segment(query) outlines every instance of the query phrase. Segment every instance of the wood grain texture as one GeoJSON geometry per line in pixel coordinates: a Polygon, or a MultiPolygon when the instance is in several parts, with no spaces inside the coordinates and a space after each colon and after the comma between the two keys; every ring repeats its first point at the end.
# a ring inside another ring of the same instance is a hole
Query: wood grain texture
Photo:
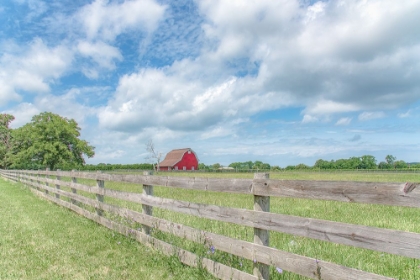
{"type": "Polygon", "coordinates": [[[261,195],[268,196],[289,197],[311,199],[332,200],[346,202],[368,203],[401,206],[415,207],[420,208],[420,188],[416,188],[420,183],[387,183],[365,182],[327,181],[280,180],[264,179],[227,179],[205,178],[195,178],[160,176],[149,176],[139,175],[95,173],[90,172],[42,171],[27,171],[28,173],[36,175],[57,175],[65,177],[74,177],[87,179],[134,183],[150,185],[155,185],[198,190],[261,195]]]}
{"type": "MultiPolygon", "coordinates": [[[[44,193],[34,190],[33,190],[36,194],[57,204],[68,208],[79,214],[100,224],[110,229],[118,232],[127,236],[132,237],[144,244],[148,244],[149,246],[159,250],[167,255],[176,255],[181,262],[190,266],[197,267],[199,263],[211,274],[220,279],[257,280],[258,278],[245,272],[236,269],[214,261],[206,258],[202,258],[190,252],[145,234],[141,232],[123,225],[115,222],[86,210],[68,202],[49,196],[44,193]]],[[[99,204],[105,205],[105,204],[99,201],[99,204]]],[[[60,189],[56,191],[62,192],[60,189]]]]}
{"type": "MultiPolygon", "coordinates": [[[[91,205],[132,220],[187,239],[213,246],[219,250],[271,266],[276,266],[288,271],[314,279],[391,279],[391,278],[362,271],[315,259],[286,252],[260,245],[192,228],[184,225],[178,224],[139,213],[131,210],[118,207],[99,202],[92,199],[82,198],[85,202],[90,201],[91,205]]],[[[109,220],[104,224],[105,219],[87,211],[88,212],[86,216],[108,227],[126,235],[133,234],[133,230],[109,220]]],[[[180,248],[181,255],[178,255],[185,264],[192,265],[196,265],[193,257],[180,248]]],[[[232,276],[231,268],[226,267],[223,269],[217,269],[217,271],[226,271],[222,274],[229,278],[220,278],[223,279],[231,279],[232,276]]],[[[165,253],[174,253],[173,247],[163,246],[157,247],[165,253]]],[[[140,241],[144,243],[148,240],[142,232],[135,231],[136,236],[140,234],[141,237],[140,241]]],[[[86,209],[75,211],[81,214],[86,213],[86,209]]],[[[45,198],[55,201],[53,196],[45,196],[45,198]]],[[[245,279],[243,275],[233,279],[245,279]]],[[[156,239],[154,244],[161,244],[156,239]]],[[[68,206],[73,204],[65,202],[68,206]]],[[[257,277],[248,279],[259,279],[257,277]]],[[[41,195],[46,195],[40,192],[41,195]]]]}
{"type": "MultiPolygon", "coordinates": [[[[268,204],[259,200],[271,196],[275,196],[330,200],[349,202],[371,203],[415,207],[420,207],[420,190],[415,183],[400,184],[388,183],[344,182],[277,180],[256,177],[252,180],[165,177],[141,175],[117,175],[104,173],[33,171],[1,171],[2,176],[11,180],[21,182],[31,186],[31,191],[45,198],[71,209],[77,213],[124,234],[133,236],[142,242],[147,243],[153,240],[152,244],[164,251],[174,253],[174,246],[100,216],[105,211],[125,217],[149,227],[153,227],[163,231],[201,243],[210,244],[219,250],[245,258],[269,266],[275,266],[314,279],[392,279],[386,277],[278,250],[265,245],[262,237],[255,243],[246,242],[207,232],[153,217],[127,209],[103,203],[103,197],[106,196],[142,204],[146,207],[155,207],[200,217],[252,227],[257,230],[256,235],[260,236],[259,231],[276,231],[341,244],[420,259],[420,234],[300,217],[264,212],[268,204]],[[255,211],[209,205],[156,197],[146,193],[142,194],[118,191],[104,188],[100,183],[109,180],[142,184],[148,186],[158,185],[209,191],[219,190],[225,192],[254,194],[255,198],[255,211]],[[77,178],[94,179],[99,184],[94,187],[76,183],[77,178]],[[77,206],[77,203],[83,203],[97,208],[97,213],[90,212],[77,206]],[[97,200],[80,195],[76,189],[97,195],[97,200]],[[69,186],[73,192],[66,192],[56,186],[69,186]],[[71,203],[61,200],[60,197],[67,197],[76,203],[71,203]],[[60,180],[61,176],[73,178],[70,182],[60,180]],[[48,178],[56,175],[56,179],[48,178]]],[[[212,267],[212,273],[223,279],[231,279],[233,274],[238,279],[256,279],[256,277],[206,259],[205,266],[212,267]]],[[[179,258],[186,264],[197,265],[198,256],[179,248],[175,248],[179,258]]]]}
{"type": "Polygon", "coordinates": [[[400,206],[415,207],[420,208],[420,188],[416,189],[412,187],[412,191],[407,193],[403,191],[407,183],[400,184],[396,183],[355,182],[333,181],[310,181],[288,180],[269,180],[254,180],[253,189],[254,194],[272,196],[327,200],[332,200],[346,202],[351,202],[400,206]]]}
{"type": "MultiPolygon", "coordinates": [[[[268,213],[242,209],[229,208],[212,205],[208,205],[141,195],[143,194],[122,192],[113,190],[105,189],[104,194],[111,197],[147,205],[190,215],[257,228],[291,234],[325,241],[383,252],[398,255],[420,259],[420,234],[395,230],[386,229],[308,218],[272,213],[268,213]]],[[[99,189],[94,187],[82,188],[93,193],[99,192],[99,189]]],[[[40,188],[43,185],[37,184],[36,187],[40,188]]]]}
{"type": "MultiPolygon", "coordinates": [[[[260,245],[265,246],[269,246],[269,238],[270,234],[268,230],[259,228],[258,225],[254,225],[254,243],[260,245]]],[[[254,193],[254,211],[270,212],[270,196],[255,195],[254,193]]],[[[254,262],[253,274],[260,279],[268,280],[270,277],[269,265],[265,264],[262,264],[258,262],[254,262]]],[[[254,173],[254,179],[269,179],[269,174],[267,173],[254,173]]]]}
{"type": "MultiPolygon", "coordinates": [[[[143,196],[153,196],[153,185],[148,185],[144,184],[143,187],[143,196]]],[[[143,214],[152,216],[153,214],[153,207],[146,204],[142,204],[142,210],[143,214]]],[[[143,232],[148,235],[151,233],[151,228],[148,226],[144,225],[142,229],[143,232]]],[[[150,172],[146,171],[142,173],[145,176],[150,176],[153,174],[150,172]]]]}

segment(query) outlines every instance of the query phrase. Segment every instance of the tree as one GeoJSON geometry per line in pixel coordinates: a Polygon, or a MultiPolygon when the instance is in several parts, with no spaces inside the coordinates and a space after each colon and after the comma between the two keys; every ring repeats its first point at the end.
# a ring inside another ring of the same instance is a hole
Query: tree
{"type": "Polygon", "coordinates": [[[297,165],[296,164],[295,169],[301,169],[299,170],[304,169],[309,169],[310,167],[305,164],[301,163],[297,165]]]}
{"type": "Polygon", "coordinates": [[[203,163],[199,163],[198,168],[200,170],[205,170],[210,168],[203,163]]]}
{"type": "Polygon", "coordinates": [[[146,149],[148,153],[149,151],[149,157],[148,155],[147,159],[153,161],[151,162],[156,162],[156,170],[159,171],[160,169],[160,161],[162,154],[162,153],[155,150],[154,144],[152,139],[150,139],[146,145],[146,149]]]}
{"type": "Polygon", "coordinates": [[[14,166],[20,168],[43,167],[47,167],[53,170],[59,165],[78,167],[85,164],[84,156],[90,158],[94,156],[94,147],[90,145],[87,141],[79,139],[80,135],[80,128],[75,120],[65,118],[50,112],[44,112],[33,117],[31,122],[14,131],[13,136],[13,145],[12,150],[14,161],[14,166]]]}
{"type": "Polygon", "coordinates": [[[408,164],[404,161],[403,160],[399,160],[394,162],[394,167],[397,169],[408,168],[408,164]]]}
{"type": "Polygon", "coordinates": [[[314,167],[318,168],[319,169],[331,169],[332,165],[332,163],[328,161],[320,159],[318,159],[315,163],[314,167]]]}
{"type": "Polygon", "coordinates": [[[376,160],[374,156],[369,155],[365,155],[361,157],[361,162],[359,168],[364,169],[376,169],[377,165],[376,164],[376,160]]]}
{"type": "Polygon", "coordinates": [[[392,166],[394,165],[394,162],[396,159],[397,158],[391,155],[387,155],[385,158],[386,162],[392,166]]]}
{"type": "Polygon", "coordinates": [[[10,154],[12,142],[12,129],[9,128],[10,123],[16,118],[12,115],[8,114],[0,114],[0,154],[1,166],[6,169],[11,163],[10,160],[10,154]]]}
{"type": "Polygon", "coordinates": [[[378,166],[379,169],[391,169],[392,167],[391,165],[386,162],[383,162],[383,161],[379,163],[378,166]]]}
{"type": "Polygon", "coordinates": [[[216,163],[212,165],[212,168],[214,169],[218,169],[222,166],[218,163],[216,163]]]}

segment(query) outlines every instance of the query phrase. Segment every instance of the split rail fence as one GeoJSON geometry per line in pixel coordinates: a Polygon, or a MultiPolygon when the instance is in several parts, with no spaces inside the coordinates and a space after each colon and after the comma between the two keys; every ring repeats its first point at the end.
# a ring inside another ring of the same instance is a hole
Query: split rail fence
{"type": "Polygon", "coordinates": [[[420,259],[420,234],[416,233],[293,216],[274,213],[270,213],[270,197],[286,197],[390,205],[420,208],[420,189],[417,184],[411,183],[400,184],[392,183],[309,181],[271,180],[267,173],[256,173],[253,179],[225,179],[155,176],[148,172],[138,175],[53,171],[29,171],[1,170],[0,175],[7,179],[21,182],[29,186],[33,192],[111,229],[154,247],[169,255],[176,254],[182,263],[192,266],[202,266],[219,279],[269,279],[269,267],[272,266],[313,279],[392,279],[392,278],[363,271],[333,263],[279,250],[269,246],[269,231],[280,232],[325,241],[378,251],[416,259],[420,259]],[[195,190],[253,195],[254,199],[254,210],[250,210],[209,205],[153,196],[153,186],[162,186],[195,190]],[[153,216],[153,208],[159,208],[203,218],[247,226],[254,228],[254,243],[240,240],[165,220],[153,216]],[[198,243],[211,239],[212,248],[253,261],[254,265],[253,274],[248,273],[190,252],[158,239],[150,234],[152,228],[198,243]],[[141,184],[143,188],[142,193],[120,191],[104,187],[106,181],[141,184]],[[142,211],[136,211],[103,202],[105,197],[142,204],[142,211]],[[106,213],[129,219],[142,225],[142,229],[135,229],[106,217],[106,213]],[[79,179],[96,180],[96,186],[90,186],[78,183],[79,179]],[[79,193],[91,193],[97,198],[90,198],[79,193]],[[91,211],[81,205],[90,207],[96,210],[91,211]],[[72,191],[65,191],[62,187],[72,191]]]}

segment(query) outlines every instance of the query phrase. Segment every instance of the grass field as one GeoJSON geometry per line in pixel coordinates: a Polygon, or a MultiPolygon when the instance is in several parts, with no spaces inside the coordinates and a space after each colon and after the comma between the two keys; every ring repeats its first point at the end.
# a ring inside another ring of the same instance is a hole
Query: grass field
{"type": "Polygon", "coordinates": [[[34,195],[26,188],[19,184],[6,182],[0,178],[0,279],[166,279],[214,279],[203,270],[186,267],[173,257],[168,257],[146,247],[133,240],[109,230],[68,210],[41,199],[34,195]]]}
{"type": "MultiPolygon", "coordinates": [[[[420,233],[420,209],[388,206],[286,198],[271,198],[271,212],[349,223],[393,229],[420,233]]],[[[412,259],[374,251],[320,241],[279,233],[272,232],[270,238],[270,246],[291,252],[399,279],[413,280],[420,279],[420,260],[412,259]]],[[[386,173],[334,172],[280,172],[270,174],[270,178],[277,179],[366,181],[380,182],[420,182],[419,174],[386,173]]],[[[249,195],[238,195],[187,190],[155,186],[153,195],[181,200],[229,207],[253,209],[253,197],[249,195]]],[[[218,222],[155,208],[153,214],[155,216],[201,229],[248,241],[253,241],[253,229],[248,227],[218,222]]],[[[173,259],[159,256],[160,260],[155,256],[156,261],[150,262],[149,258],[143,259],[141,255],[139,261],[157,273],[145,271],[148,279],[160,278],[165,279],[207,279],[208,275],[204,276],[202,271],[185,268],[173,259]]],[[[44,228],[52,227],[57,220],[63,220],[68,216],[83,221],[79,223],[88,225],[103,233],[94,235],[103,237],[114,245],[117,250],[122,249],[140,251],[142,247],[131,240],[117,235],[63,209],[44,202],[49,207],[48,214],[43,216],[44,228]],[[59,217],[54,217],[56,211],[63,214],[59,217]],[[118,247],[113,242],[114,238],[118,238],[118,247]],[[122,244],[128,244],[126,249],[122,244]],[[44,221],[48,217],[50,222],[44,221]]],[[[183,240],[154,230],[153,235],[178,246],[236,268],[252,273],[252,262],[217,251],[211,253],[208,247],[183,240]]],[[[253,178],[253,173],[188,173],[176,172],[162,173],[157,175],[170,176],[183,176],[231,178],[253,178]]],[[[141,185],[111,182],[106,182],[104,187],[133,192],[142,192],[141,185]]],[[[141,205],[110,198],[105,198],[106,203],[123,206],[141,212],[141,205]]],[[[287,272],[279,274],[273,266],[271,279],[307,279],[287,272]]],[[[83,268],[84,273],[90,277],[98,276],[98,264],[90,268],[83,268]]],[[[45,262],[50,266],[57,267],[61,258],[68,259],[63,252],[61,257],[54,257],[45,262]]],[[[106,260],[111,262],[122,257],[108,258],[106,254],[99,253],[93,258],[98,262],[106,260]]],[[[117,270],[109,269],[108,273],[114,272],[124,276],[129,270],[130,262],[125,269],[117,270]]],[[[28,191],[18,188],[20,193],[39,203],[39,199],[31,195],[28,191]]],[[[96,185],[95,180],[79,180],[79,184],[96,185]]],[[[126,279],[147,279],[140,275],[129,274],[126,279]]],[[[78,236],[78,243],[84,244],[85,237],[78,236]]],[[[66,278],[68,274],[61,274],[58,278],[66,278]]],[[[94,198],[91,194],[80,192],[79,193],[94,198]]],[[[112,274],[101,277],[112,279],[112,274]]],[[[2,259],[0,261],[0,270],[3,266],[2,259]]],[[[70,273],[77,274],[68,267],[70,273]]],[[[34,240],[39,240],[43,236],[39,236],[34,240]]],[[[20,222],[15,224],[25,227],[20,222]]],[[[60,234],[68,234],[68,230],[60,234]]],[[[86,232],[84,236],[92,236],[86,232]]],[[[133,228],[140,226],[132,224],[133,228]]],[[[24,202],[25,205],[34,203],[24,202]]],[[[124,258],[131,258],[127,254],[124,258]]],[[[129,224],[131,221],[122,221],[129,224]]],[[[0,209],[4,207],[2,202],[0,209]]],[[[0,228],[3,232],[3,224],[0,228]]]]}
{"type": "MultiPolygon", "coordinates": [[[[271,198],[271,212],[356,224],[414,232],[420,233],[420,209],[380,205],[360,204],[287,198],[271,198]]],[[[279,233],[271,232],[270,246],[283,250],[375,273],[392,277],[396,279],[420,279],[420,260],[412,259],[379,252],[305,238],[279,233]]],[[[270,174],[270,178],[279,179],[354,181],[389,182],[420,182],[419,174],[383,173],[376,173],[372,174],[359,172],[332,173],[318,172],[281,172],[270,174]]],[[[253,197],[249,195],[237,195],[177,189],[173,188],[155,187],[154,191],[156,196],[164,197],[200,203],[239,208],[253,209],[253,197]]],[[[154,215],[176,222],[243,240],[253,241],[253,232],[252,228],[208,220],[163,210],[155,209],[154,215]]],[[[253,178],[253,173],[201,173],[161,172],[157,175],[168,176],[180,176],[240,178],[253,178]]],[[[253,271],[251,263],[219,252],[212,257],[249,272],[253,271]]],[[[141,192],[141,187],[137,185],[114,183],[109,182],[106,186],[114,189],[137,192],[141,192]]],[[[285,272],[279,276],[272,267],[272,279],[306,279],[306,278],[285,272]]],[[[125,202],[112,199],[108,199],[109,203],[121,205],[130,208],[139,210],[139,206],[125,202]]],[[[166,238],[182,247],[192,246],[187,242],[168,236],[162,235],[161,238],[166,238]]]]}

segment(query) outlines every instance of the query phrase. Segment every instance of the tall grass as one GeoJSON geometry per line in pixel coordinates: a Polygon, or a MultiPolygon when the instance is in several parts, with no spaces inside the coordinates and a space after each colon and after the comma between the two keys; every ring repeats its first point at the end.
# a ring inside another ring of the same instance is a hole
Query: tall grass
{"type": "MultiPolygon", "coordinates": [[[[286,198],[273,198],[271,200],[271,212],[355,224],[420,233],[420,209],[391,206],[302,199],[286,198]]],[[[286,251],[351,267],[399,279],[420,279],[420,260],[363,249],[279,233],[271,232],[270,246],[286,251]]],[[[156,196],[200,203],[211,204],[228,207],[253,209],[253,197],[249,195],[231,194],[190,190],[156,186],[153,191],[156,196]]],[[[270,174],[270,178],[281,179],[354,181],[389,182],[419,182],[418,174],[376,173],[372,174],[356,172],[336,173],[310,172],[284,172],[270,174]]],[[[247,241],[253,241],[253,229],[248,227],[209,220],[155,208],[154,215],[171,221],[188,225],[193,227],[247,241]]],[[[253,267],[250,262],[219,252],[215,252],[209,256],[219,261],[224,261],[233,266],[251,272],[253,267]]],[[[204,173],[196,174],[192,173],[170,172],[164,173],[160,172],[159,175],[174,176],[199,176],[204,175],[212,177],[237,178],[252,178],[254,174],[240,173],[204,173]]],[[[106,187],[120,190],[141,192],[141,185],[108,182],[106,187]]],[[[307,279],[304,277],[291,274],[286,272],[279,274],[273,268],[272,279],[307,279]]],[[[158,232],[160,238],[168,239],[182,247],[191,247],[191,243],[158,232]]],[[[115,200],[109,202],[134,209],[138,207],[126,202],[115,200]]]]}
{"type": "Polygon", "coordinates": [[[133,240],[109,230],[68,210],[36,197],[25,187],[0,180],[0,279],[166,279],[214,279],[203,270],[184,266],[175,258],[165,256],[133,240]]]}
{"type": "MultiPolygon", "coordinates": [[[[390,206],[288,198],[273,198],[271,200],[271,212],[320,219],[420,233],[420,209],[390,206]]],[[[281,233],[271,232],[270,239],[270,246],[278,249],[359,269],[399,279],[420,279],[420,260],[396,256],[389,254],[290,235],[281,233]]],[[[297,180],[354,181],[386,182],[418,182],[420,178],[417,174],[388,173],[334,172],[281,172],[269,174],[271,179],[297,180]]],[[[154,186],[154,196],[207,204],[238,208],[253,209],[253,195],[230,194],[189,190],[168,187],[154,186]]],[[[214,221],[161,209],[155,207],[153,211],[154,216],[200,229],[247,241],[253,242],[253,228],[218,221],[214,221]]],[[[197,244],[153,229],[152,234],[161,239],[205,257],[210,258],[239,269],[252,273],[253,262],[211,249],[211,244],[197,244]]],[[[169,176],[184,176],[230,178],[252,178],[254,174],[246,173],[208,173],[160,172],[156,175],[169,176]]],[[[142,186],[137,184],[106,182],[104,187],[112,189],[138,193],[142,193],[142,186]]],[[[105,202],[110,204],[117,205],[141,212],[141,205],[121,200],[106,197],[105,202]]],[[[271,279],[307,279],[289,272],[278,273],[276,268],[272,267],[271,279]]],[[[136,228],[142,226],[106,213],[108,217],[136,228]]],[[[96,185],[95,180],[79,180],[79,184],[96,185]]],[[[94,198],[92,194],[77,192],[89,197],[94,198]]]]}

